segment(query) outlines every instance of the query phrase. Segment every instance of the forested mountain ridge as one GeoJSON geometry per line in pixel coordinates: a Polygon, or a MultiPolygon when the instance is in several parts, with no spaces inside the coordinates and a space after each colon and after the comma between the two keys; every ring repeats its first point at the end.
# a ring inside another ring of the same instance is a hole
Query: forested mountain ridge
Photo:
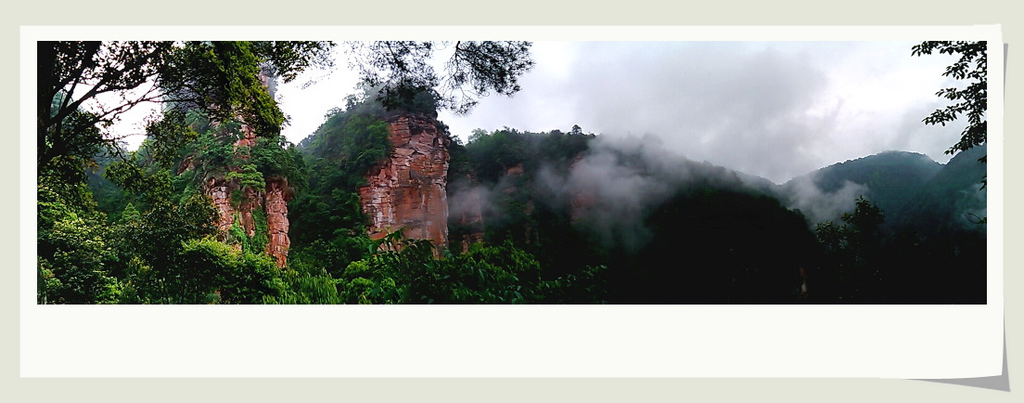
{"type": "MultiPolygon", "coordinates": [[[[782,185],[784,194],[798,195],[798,182],[810,180],[822,193],[833,194],[843,191],[843,188],[852,184],[862,186],[862,194],[891,215],[901,211],[912,196],[941,169],[942,165],[921,154],[897,151],[890,151],[827,166],[801,177],[793,179],[782,185]]],[[[792,202],[799,203],[798,199],[792,202]]]]}
{"type": "Polygon", "coordinates": [[[920,189],[912,197],[904,209],[900,224],[918,227],[920,231],[937,230],[941,227],[957,226],[963,229],[984,232],[984,225],[977,225],[987,214],[987,201],[986,192],[982,190],[987,171],[986,164],[978,161],[987,154],[987,147],[982,145],[958,153],[920,189]]]}
{"type": "Polygon", "coordinates": [[[911,226],[917,229],[936,228],[941,222],[954,223],[973,230],[984,230],[984,226],[969,225],[986,215],[985,192],[979,191],[986,174],[986,165],[978,161],[986,152],[986,146],[982,145],[956,154],[947,164],[940,164],[921,154],[897,151],[889,151],[831,165],[793,179],[775,188],[773,192],[790,207],[799,209],[817,221],[837,220],[853,206],[852,200],[859,196],[864,196],[886,213],[887,218],[882,228],[891,233],[900,228],[911,226]]]}
{"type": "MultiPolygon", "coordinates": [[[[381,232],[372,240],[366,202],[358,196],[376,166],[395,153],[387,120],[402,114],[385,114],[371,106],[355,104],[328,117],[322,129],[308,137],[298,151],[309,176],[289,205],[290,234],[295,241],[289,269],[327,298],[320,301],[342,301],[344,279],[348,278],[349,295],[363,295],[352,301],[458,302],[436,296],[426,300],[410,301],[387,285],[399,277],[413,283],[435,281],[445,276],[431,271],[433,277],[406,277],[420,271],[420,266],[440,263],[450,271],[456,256],[463,259],[492,247],[527,260],[526,264],[505,261],[535,276],[533,296],[504,301],[532,302],[608,302],[612,303],[894,302],[918,295],[924,303],[942,300],[935,291],[908,290],[899,299],[880,290],[876,276],[862,273],[852,277],[850,265],[885,267],[890,279],[885,283],[896,288],[910,287],[904,268],[915,266],[898,238],[877,238],[876,251],[843,263],[861,253],[854,220],[840,221],[843,212],[852,217],[854,209],[841,212],[834,222],[822,227],[778,196],[785,185],[767,189],[749,176],[704,162],[693,162],[660,150],[656,137],[623,141],[584,132],[576,126],[569,132],[530,133],[508,128],[488,133],[477,131],[466,145],[456,139],[432,147],[446,147],[449,161],[445,181],[449,244],[424,248],[428,244],[381,232]],[[374,259],[367,261],[366,249],[382,244],[405,250],[394,254],[415,261],[402,264],[406,273],[374,259]],[[440,246],[448,259],[432,260],[440,246]],[[376,261],[376,268],[352,269],[376,261]]],[[[831,173],[833,184],[853,178],[879,178],[863,172],[885,172],[922,158],[915,153],[886,153],[841,164],[850,172],[847,176],[831,173]]],[[[953,265],[917,247],[938,268],[928,275],[948,293],[953,265]]],[[[977,166],[956,160],[956,164],[941,165],[925,183],[946,183],[938,175],[965,176],[964,169],[977,172],[977,166]]],[[[919,190],[914,200],[927,200],[926,190],[919,190]]],[[[875,205],[883,217],[881,223],[894,217],[875,205]]]]}
{"type": "MultiPolygon", "coordinates": [[[[944,170],[957,177],[983,177],[984,165],[960,164],[966,154],[947,167],[917,153],[887,152],[824,168],[806,178],[818,178],[822,182],[806,181],[814,190],[800,189],[792,183],[772,186],[768,181],[720,167],[667,154],[661,150],[655,137],[614,141],[610,137],[585,135],[576,127],[572,132],[524,133],[508,128],[490,133],[478,131],[464,148],[473,167],[460,175],[473,180],[450,187],[452,211],[464,213],[461,202],[484,207],[474,226],[487,242],[511,239],[527,248],[550,267],[564,268],[585,263],[608,266],[608,275],[618,286],[613,300],[620,302],[744,301],[752,294],[762,301],[877,302],[935,301],[942,292],[956,296],[956,301],[984,302],[985,259],[976,246],[984,244],[984,226],[975,225],[967,230],[982,234],[982,238],[944,231],[920,232],[906,222],[929,222],[906,211],[937,183],[946,183],[936,177],[944,170]],[[664,261],[679,261],[683,256],[719,259],[708,272],[706,263],[663,271],[664,261]],[[576,147],[551,147],[567,153],[548,157],[542,145],[575,140],[576,147]],[[819,220],[797,202],[812,198],[822,207],[819,220]],[[932,265],[933,271],[915,279],[908,269],[920,264],[932,265]],[[740,293],[737,284],[761,284],[740,293]],[[930,239],[907,250],[911,239],[930,239]],[[960,250],[956,256],[943,254],[943,250],[960,250]],[[650,293],[652,286],[669,289],[650,293]]],[[[467,231],[461,218],[451,221],[454,234],[467,231]]]]}

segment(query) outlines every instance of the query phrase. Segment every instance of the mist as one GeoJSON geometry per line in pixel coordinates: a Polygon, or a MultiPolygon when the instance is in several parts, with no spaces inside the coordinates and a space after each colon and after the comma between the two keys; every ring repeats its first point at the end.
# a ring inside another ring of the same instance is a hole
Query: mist
{"type": "MultiPolygon", "coordinates": [[[[631,252],[636,251],[648,241],[651,234],[644,224],[649,213],[673,193],[673,183],[681,179],[667,180],[659,175],[671,163],[666,155],[657,151],[662,142],[656,137],[649,135],[641,139],[614,139],[606,137],[599,137],[592,141],[588,152],[579,160],[573,164],[568,172],[560,173],[546,166],[542,169],[539,176],[541,193],[546,200],[559,201],[569,200],[573,205],[577,225],[583,225],[596,232],[606,246],[618,245],[631,252]],[[632,161],[626,159],[632,157],[641,159],[632,161]]],[[[684,176],[686,171],[678,170],[679,175],[684,176]]]]}
{"type": "Polygon", "coordinates": [[[663,147],[692,160],[705,161],[768,179],[779,184],[829,164],[889,150],[905,150],[923,153],[944,164],[950,157],[942,153],[960,137],[957,127],[925,126],[920,120],[944,103],[934,95],[937,90],[954,84],[941,74],[951,61],[948,55],[910,56],[911,42],[536,42],[533,49],[538,64],[521,78],[522,91],[510,97],[487,97],[470,115],[458,116],[443,111],[440,115],[456,136],[466,137],[475,128],[494,130],[505,126],[538,132],[577,125],[604,136],[625,137],[655,133],[663,140],[663,147]]]}
{"type": "Polygon", "coordinates": [[[566,167],[552,162],[542,162],[530,183],[517,183],[518,173],[505,174],[494,184],[475,183],[464,178],[452,178],[449,211],[452,218],[466,221],[479,211],[485,220],[501,221],[507,213],[500,207],[516,186],[528,186],[533,201],[555,210],[569,207],[575,227],[595,234],[604,247],[620,247],[629,252],[636,252],[649,241],[652,235],[646,223],[651,213],[664,204],[668,199],[697,184],[737,190],[741,189],[752,190],[734,171],[708,163],[692,161],[665,147],[663,139],[659,135],[648,134],[641,136],[597,136],[587,143],[587,149],[566,167]]]}
{"type": "Polygon", "coordinates": [[[859,196],[868,194],[869,190],[867,186],[849,181],[845,181],[839,189],[831,192],[823,191],[815,182],[815,175],[808,175],[795,178],[784,186],[782,196],[788,200],[788,209],[798,209],[807,219],[810,226],[827,221],[838,221],[843,213],[852,213],[856,207],[856,200],[859,196]]]}

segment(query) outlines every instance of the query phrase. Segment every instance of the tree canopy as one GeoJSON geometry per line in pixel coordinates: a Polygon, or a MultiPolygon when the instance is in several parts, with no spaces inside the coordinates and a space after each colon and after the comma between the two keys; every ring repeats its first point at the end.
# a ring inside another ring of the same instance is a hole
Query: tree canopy
{"type": "Polygon", "coordinates": [[[91,155],[97,145],[113,145],[124,138],[111,138],[104,133],[123,113],[144,103],[157,102],[184,104],[201,110],[213,120],[220,121],[239,117],[262,133],[277,134],[284,117],[258,77],[261,72],[275,74],[288,82],[300,71],[312,65],[329,63],[328,52],[334,45],[329,42],[209,42],[133,41],[113,42],[39,41],[37,47],[37,161],[41,166],[61,155],[91,155]]]}
{"type": "Polygon", "coordinates": [[[364,82],[372,87],[380,88],[380,99],[386,107],[403,103],[424,92],[430,93],[440,107],[462,114],[466,113],[478,103],[478,98],[487,96],[492,91],[498,94],[509,96],[521,90],[517,79],[535,65],[529,54],[531,43],[520,41],[458,41],[453,44],[449,42],[411,41],[379,41],[375,42],[349,42],[348,53],[353,56],[351,65],[358,69],[364,82]],[[445,65],[444,77],[438,76],[431,63],[436,50],[449,50],[451,54],[445,65]]]}
{"type": "Polygon", "coordinates": [[[926,41],[913,47],[912,52],[913,56],[929,55],[935,52],[942,54],[959,55],[959,60],[947,67],[943,75],[958,80],[967,80],[964,88],[953,87],[941,89],[935,94],[954,103],[934,111],[922,121],[930,125],[938,124],[944,126],[957,120],[962,116],[966,116],[968,124],[961,133],[961,139],[947,150],[945,154],[953,154],[987,143],[987,42],[949,41],[926,41]]]}
{"type": "MultiPolygon", "coordinates": [[[[340,111],[324,125],[329,129],[339,125],[346,134],[316,147],[325,160],[347,162],[340,171],[328,163],[313,166],[349,174],[336,177],[318,175],[309,193],[304,158],[279,133],[285,118],[272,93],[277,78],[289,82],[310,66],[330,66],[333,42],[90,42],[56,41],[37,44],[38,239],[38,303],[334,303],[358,300],[348,287],[365,279],[339,277],[352,262],[391,262],[373,267],[382,274],[406,280],[415,271],[398,271],[396,264],[413,257],[414,247],[395,261],[370,249],[358,205],[352,203],[353,188],[368,167],[387,154],[386,130],[378,118],[394,111],[436,114],[442,80],[432,74],[426,82],[399,78],[397,88],[418,90],[407,97],[381,97],[390,108],[349,98],[347,114],[340,111]],[[290,180],[290,189],[312,195],[329,185],[328,201],[339,201],[337,208],[325,210],[325,220],[337,225],[326,234],[309,233],[312,246],[304,249],[301,238],[291,266],[277,268],[265,252],[268,217],[260,210],[251,211],[255,230],[241,228],[237,214],[226,236],[216,228],[218,211],[201,187],[214,177],[237,183],[240,189],[258,195],[272,178],[290,180]],[[146,139],[137,151],[127,151],[109,129],[124,113],[146,103],[161,103],[161,115],[145,123],[146,139]],[[426,88],[407,85],[413,82],[431,85],[426,88]]],[[[473,43],[455,44],[460,55],[445,82],[450,92],[465,84],[467,93],[483,94],[491,90],[507,95],[518,90],[515,79],[525,64],[516,64],[520,56],[528,66],[527,44],[520,44],[520,53],[505,51],[512,59],[501,59],[504,43],[473,43]],[[500,58],[481,61],[484,54],[500,58]],[[509,63],[508,68],[484,64],[509,63]]],[[[488,270],[500,275],[502,284],[478,284],[473,276],[453,294],[443,289],[425,300],[416,291],[411,301],[471,301],[482,298],[505,302],[521,302],[541,284],[509,282],[504,270],[521,270],[506,261],[465,266],[468,257],[441,261],[440,265],[473,269],[469,276],[488,270]]],[[[404,61],[390,59],[376,66],[387,73],[363,70],[364,76],[386,77],[405,68],[404,61]]],[[[507,252],[519,253],[527,272],[532,258],[513,249],[484,249],[477,253],[500,257],[507,252]]],[[[463,112],[472,105],[460,102],[463,112]]],[[[425,57],[411,62],[426,63],[425,57]]]]}

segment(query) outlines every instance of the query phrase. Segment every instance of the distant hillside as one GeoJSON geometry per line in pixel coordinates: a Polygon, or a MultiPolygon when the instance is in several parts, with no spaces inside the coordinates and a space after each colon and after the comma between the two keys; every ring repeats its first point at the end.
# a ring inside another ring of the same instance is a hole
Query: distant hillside
{"type": "MultiPolygon", "coordinates": [[[[837,208],[831,219],[836,219],[842,212],[848,212],[855,198],[862,195],[880,208],[887,217],[894,217],[900,215],[909,202],[944,167],[925,155],[902,151],[888,151],[877,154],[832,165],[791,180],[782,186],[782,196],[791,206],[804,207],[811,205],[814,197],[843,197],[828,205],[837,207],[849,204],[848,208],[837,208]],[[810,190],[817,190],[818,194],[813,194],[810,190]],[[813,189],[808,189],[809,185],[813,185],[813,189]]],[[[819,213],[819,220],[824,218],[829,214],[819,213]]]]}
{"type": "Polygon", "coordinates": [[[938,172],[909,198],[905,208],[895,222],[902,226],[910,226],[921,232],[928,233],[947,228],[957,228],[984,232],[985,226],[976,223],[987,214],[987,193],[979,190],[983,179],[987,173],[987,164],[977,161],[987,153],[987,147],[983,145],[957,154],[938,172]]]}

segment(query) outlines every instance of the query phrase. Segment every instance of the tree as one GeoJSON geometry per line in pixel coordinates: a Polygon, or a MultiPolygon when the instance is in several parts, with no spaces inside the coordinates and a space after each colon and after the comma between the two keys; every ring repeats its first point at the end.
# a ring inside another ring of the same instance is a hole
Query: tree
{"type": "Polygon", "coordinates": [[[881,209],[863,196],[859,196],[856,201],[856,209],[851,213],[844,213],[841,218],[845,224],[839,225],[831,221],[820,223],[815,227],[815,233],[824,253],[824,270],[818,277],[820,293],[826,301],[831,297],[840,301],[877,302],[886,299],[883,287],[884,264],[886,263],[881,254],[882,240],[881,225],[884,221],[884,215],[881,209]]]}
{"type": "Polygon", "coordinates": [[[112,138],[103,132],[125,112],[145,103],[156,102],[177,102],[201,109],[217,121],[241,116],[247,124],[276,135],[284,118],[259,78],[260,73],[275,74],[287,82],[295,78],[298,72],[314,64],[327,65],[327,53],[334,45],[329,42],[197,42],[143,41],[108,42],[40,41],[37,46],[37,162],[42,166],[58,156],[76,154],[81,149],[103,144],[112,145],[124,138],[112,138]],[[90,105],[91,113],[82,112],[90,105]]]}
{"type": "Polygon", "coordinates": [[[518,78],[534,66],[529,51],[532,43],[512,41],[458,41],[453,44],[448,42],[385,41],[371,42],[349,42],[349,54],[353,56],[351,65],[358,69],[364,82],[372,87],[380,88],[379,97],[386,107],[390,108],[412,102],[416,96],[425,92],[431,94],[440,108],[450,109],[459,114],[468,113],[478,102],[477,98],[487,96],[492,91],[501,95],[509,96],[519,91],[518,78]],[[446,75],[443,79],[437,75],[429,62],[438,48],[446,50],[451,46],[451,55],[445,64],[446,75]]]}
{"type": "MultiPolygon", "coordinates": [[[[936,51],[941,54],[960,55],[959,60],[946,68],[943,76],[950,76],[958,80],[967,80],[967,86],[963,88],[951,87],[939,90],[935,95],[955,102],[933,112],[922,121],[931,125],[938,124],[943,125],[956,121],[962,115],[966,115],[969,124],[962,131],[960,141],[949,148],[945,153],[951,155],[987,143],[987,121],[986,117],[987,105],[987,41],[974,42],[964,41],[926,41],[912,47],[913,56],[929,55],[936,51]]],[[[982,191],[987,185],[987,174],[982,179],[982,191]]],[[[980,157],[979,162],[985,163],[987,155],[980,157]]],[[[985,217],[980,217],[977,222],[983,223],[987,221],[985,217]]]]}
{"type": "Polygon", "coordinates": [[[434,246],[427,240],[405,239],[399,230],[369,245],[374,252],[363,259],[351,262],[340,276],[338,283],[340,299],[347,303],[375,304],[412,303],[497,303],[508,304],[535,303],[600,302],[604,290],[599,278],[604,267],[595,267],[548,281],[542,280],[542,266],[532,254],[516,247],[510,240],[495,246],[473,245],[468,252],[460,254],[445,253],[441,259],[436,259],[433,254],[434,246]]]}
{"type": "MultiPolygon", "coordinates": [[[[115,144],[121,138],[110,138],[104,131],[126,111],[148,102],[176,103],[203,110],[212,121],[223,121],[239,117],[257,132],[266,135],[276,135],[285,119],[259,76],[278,77],[289,83],[310,66],[331,67],[330,51],[335,45],[330,42],[290,42],[127,41],[118,42],[39,41],[37,45],[37,158],[40,166],[57,156],[75,153],[76,149],[102,143],[115,144]],[[81,113],[88,104],[93,111],[86,114],[81,113]],[[100,132],[85,136],[92,128],[98,128],[100,132]]],[[[366,83],[381,88],[380,93],[388,106],[411,102],[426,90],[442,106],[464,114],[477,103],[477,98],[493,92],[507,96],[519,91],[518,77],[534,66],[529,54],[530,42],[458,41],[451,47],[453,53],[445,65],[446,77],[440,78],[429,64],[435,48],[452,45],[445,42],[382,41],[350,43],[351,53],[356,56],[351,66],[358,68],[366,83]]]]}
{"type": "MultiPolygon", "coordinates": [[[[37,273],[38,277],[37,302],[42,304],[51,303],[101,303],[116,302],[118,291],[118,283],[108,272],[108,265],[114,258],[105,227],[102,223],[102,215],[94,212],[78,210],[62,204],[59,197],[44,197],[40,202],[41,216],[48,217],[53,210],[62,209],[71,209],[56,216],[56,220],[49,225],[42,224],[46,218],[41,218],[38,239],[37,273]]],[[[47,191],[41,187],[40,192],[47,191]]]]}
{"type": "MultiPolygon", "coordinates": [[[[987,121],[986,117],[987,105],[987,42],[947,41],[926,41],[912,47],[913,56],[929,55],[936,51],[941,54],[960,55],[959,60],[946,68],[943,76],[951,77],[957,80],[968,80],[965,88],[951,87],[941,89],[935,94],[954,103],[943,108],[937,109],[922,121],[926,124],[933,125],[938,124],[944,126],[959,119],[962,115],[967,117],[968,124],[962,132],[960,141],[949,148],[945,153],[950,155],[987,143],[987,121]]],[[[985,156],[980,161],[984,162],[985,156]]]]}
{"type": "Polygon", "coordinates": [[[51,42],[39,41],[37,45],[37,161],[40,167],[59,156],[80,153],[82,148],[94,146],[103,140],[98,133],[88,133],[96,128],[110,126],[120,114],[142,103],[155,99],[154,88],[145,89],[133,99],[126,99],[117,105],[102,107],[98,113],[83,115],[82,110],[85,104],[103,95],[111,93],[123,93],[140,88],[156,76],[156,68],[161,58],[170,48],[170,43],[152,42],[129,42],[104,44],[100,42],[51,42]]]}

